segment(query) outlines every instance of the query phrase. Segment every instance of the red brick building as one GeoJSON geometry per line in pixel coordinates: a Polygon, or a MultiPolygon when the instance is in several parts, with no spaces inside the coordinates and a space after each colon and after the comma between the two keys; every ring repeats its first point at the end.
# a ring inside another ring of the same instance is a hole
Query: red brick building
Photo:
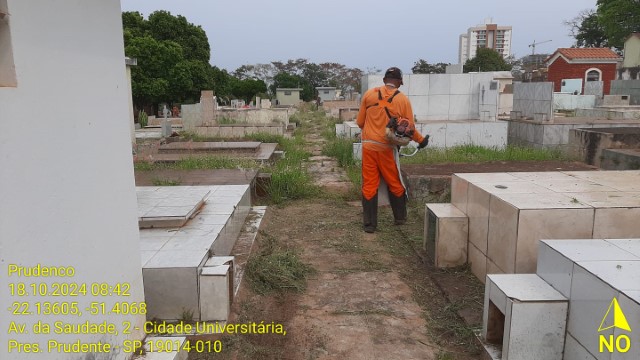
{"type": "Polygon", "coordinates": [[[554,92],[561,92],[562,80],[567,79],[582,79],[582,93],[584,93],[584,84],[588,81],[603,81],[603,93],[608,95],[610,91],[611,81],[616,79],[616,69],[622,58],[609,48],[558,48],[546,61],[548,68],[548,81],[554,82],[554,92]]]}

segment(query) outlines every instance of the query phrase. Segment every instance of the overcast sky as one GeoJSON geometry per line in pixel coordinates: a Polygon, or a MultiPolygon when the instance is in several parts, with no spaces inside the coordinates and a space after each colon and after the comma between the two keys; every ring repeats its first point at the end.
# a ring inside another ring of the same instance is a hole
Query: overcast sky
{"type": "Polygon", "coordinates": [[[486,0],[482,1],[466,0],[397,0],[393,1],[367,0],[276,0],[270,1],[248,0],[232,2],[213,0],[121,0],[123,11],[139,11],[146,17],[155,10],[168,10],[174,15],[184,15],[189,22],[201,26],[206,31],[211,47],[211,64],[231,72],[243,65],[302,58],[314,63],[336,62],[352,68],[383,70],[391,66],[397,66],[407,73],[419,58],[431,62],[457,63],[459,36],[470,27],[483,23],[485,18],[493,17],[493,23],[513,27],[512,53],[518,58],[531,53],[530,43],[553,40],[536,46],[536,53],[550,53],[560,47],[570,47],[573,42],[563,21],[573,19],[582,10],[595,8],[596,0],[486,0]]]}

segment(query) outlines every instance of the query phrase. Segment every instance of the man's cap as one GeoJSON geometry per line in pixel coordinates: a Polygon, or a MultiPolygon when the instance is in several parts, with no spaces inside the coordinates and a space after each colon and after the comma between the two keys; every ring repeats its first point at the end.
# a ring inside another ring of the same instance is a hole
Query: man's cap
{"type": "Polygon", "coordinates": [[[399,68],[395,67],[390,67],[390,68],[386,70],[384,78],[390,78],[402,80],[402,72],[399,68]]]}

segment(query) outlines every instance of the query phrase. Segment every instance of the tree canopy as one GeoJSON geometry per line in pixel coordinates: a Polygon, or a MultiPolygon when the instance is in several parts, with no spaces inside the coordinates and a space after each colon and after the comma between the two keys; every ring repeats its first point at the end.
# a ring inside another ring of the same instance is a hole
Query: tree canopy
{"type": "Polygon", "coordinates": [[[597,10],[598,22],[602,28],[610,46],[620,49],[624,48],[624,41],[632,32],[640,32],[640,1],[636,0],[597,0],[597,10]]]}
{"type": "Polygon", "coordinates": [[[511,71],[512,66],[506,62],[504,58],[499,53],[492,49],[488,48],[479,48],[476,53],[476,56],[466,61],[463,68],[463,73],[474,72],[503,71],[511,71]]]}
{"type": "Polygon", "coordinates": [[[138,105],[151,104],[162,102],[179,102],[198,99],[201,90],[214,88],[212,69],[209,63],[210,49],[207,37],[201,27],[191,24],[183,16],[174,16],[165,11],[155,11],[146,21],[139,12],[126,12],[122,13],[125,48],[125,54],[130,57],[136,58],[138,65],[132,68],[132,89],[134,100],[138,105]]]}
{"type": "Polygon", "coordinates": [[[608,47],[608,42],[603,27],[599,24],[598,16],[595,10],[583,10],[580,14],[570,21],[566,21],[565,23],[570,29],[571,34],[576,40],[576,47],[608,47]]]}
{"type": "Polygon", "coordinates": [[[420,59],[415,62],[412,68],[412,74],[442,74],[446,72],[446,67],[452,64],[446,63],[441,62],[436,64],[429,64],[426,60],[420,59]]]}
{"type": "Polygon", "coordinates": [[[174,16],[169,11],[156,11],[145,18],[138,12],[123,12],[122,16],[125,47],[125,55],[136,58],[138,65],[132,68],[132,87],[134,102],[138,107],[166,102],[196,102],[200,97],[200,90],[214,90],[219,99],[226,101],[235,98],[243,99],[248,102],[256,95],[266,93],[269,89],[273,95],[277,87],[302,88],[301,96],[304,101],[315,100],[316,87],[325,86],[336,87],[344,92],[360,91],[360,81],[363,73],[360,69],[347,67],[337,63],[325,63],[315,64],[306,59],[294,59],[284,62],[276,61],[266,64],[242,65],[231,74],[210,64],[210,56],[211,50],[206,33],[200,26],[191,23],[181,15],[174,16]]]}
{"type": "Polygon", "coordinates": [[[361,87],[360,83],[363,72],[357,68],[349,68],[344,65],[336,63],[313,63],[306,59],[291,59],[286,62],[274,61],[269,64],[244,65],[236,69],[232,74],[241,79],[246,79],[250,78],[262,80],[269,85],[269,89],[275,94],[276,87],[288,87],[295,88],[300,87],[304,89],[307,85],[310,90],[302,92],[303,100],[306,96],[311,100],[315,99],[315,87],[328,86],[335,87],[343,92],[347,92],[354,91],[359,92],[361,87]]]}
{"type": "Polygon", "coordinates": [[[576,39],[575,45],[579,47],[611,47],[623,50],[625,40],[631,33],[640,32],[640,0],[598,0],[596,4],[596,9],[584,10],[575,18],[564,23],[570,28],[571,35],[576,39]]]}
{"type": "Polygon", "coordinates": [[[301,75],[291,74],[283,71],[274,76],[273,80],[273,84],[271,86],[271,92],[275,94],[277,88],[300,88],[302,89],[300,97],[304,101],[310,101],[315,99],[315,89],[309,80],[304,78],[301,75]]]}

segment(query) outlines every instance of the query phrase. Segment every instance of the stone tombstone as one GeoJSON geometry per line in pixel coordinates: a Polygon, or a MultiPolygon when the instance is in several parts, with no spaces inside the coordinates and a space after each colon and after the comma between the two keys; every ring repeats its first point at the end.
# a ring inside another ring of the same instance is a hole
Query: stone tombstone
{"type": "Polygon", "coordinates": [[[603,88],[604,90],[604,82],[602,81],[589,81],[584,84],[584,94],[587,95],[594,95],[600,98],[602,98],[604,93],[603,88]]]}
{"type": "Polygon", "coordinates": [[[260,107],[266,109],[271,108],[271,101],[268,99],[261,99],[260,103],[260,107]]]}
{"type": "Polygon", "coordinates": [[[231,100],[231,107],[234,108],[238,108],[239,101],[234,99],[235,100],[231,100]]]}
{"type": "Polygon", "coordinates": [[[202,90],[201,93],[201,98],[200,100],[202,116],[203,123],[213,121],[215,117],[215,113],[216,105],[214,93],[212,90],[202,90]]]}
{"type": "Polygon", "coordinates": [[[164,105],[162,111],[163,119],[161,122],[161,127],[162,137],[168,137],[170,136],[172,132],[171,125],[171,120],[168,118],[170,114],[170,112],[166,105],[164,105]]]}
{"type": "Polygon", "coordinates": [[[258,110],[259,109],[261,108],[261,99],[260,97],[256,97],[255,102],[255,106],[258,110]]]}

